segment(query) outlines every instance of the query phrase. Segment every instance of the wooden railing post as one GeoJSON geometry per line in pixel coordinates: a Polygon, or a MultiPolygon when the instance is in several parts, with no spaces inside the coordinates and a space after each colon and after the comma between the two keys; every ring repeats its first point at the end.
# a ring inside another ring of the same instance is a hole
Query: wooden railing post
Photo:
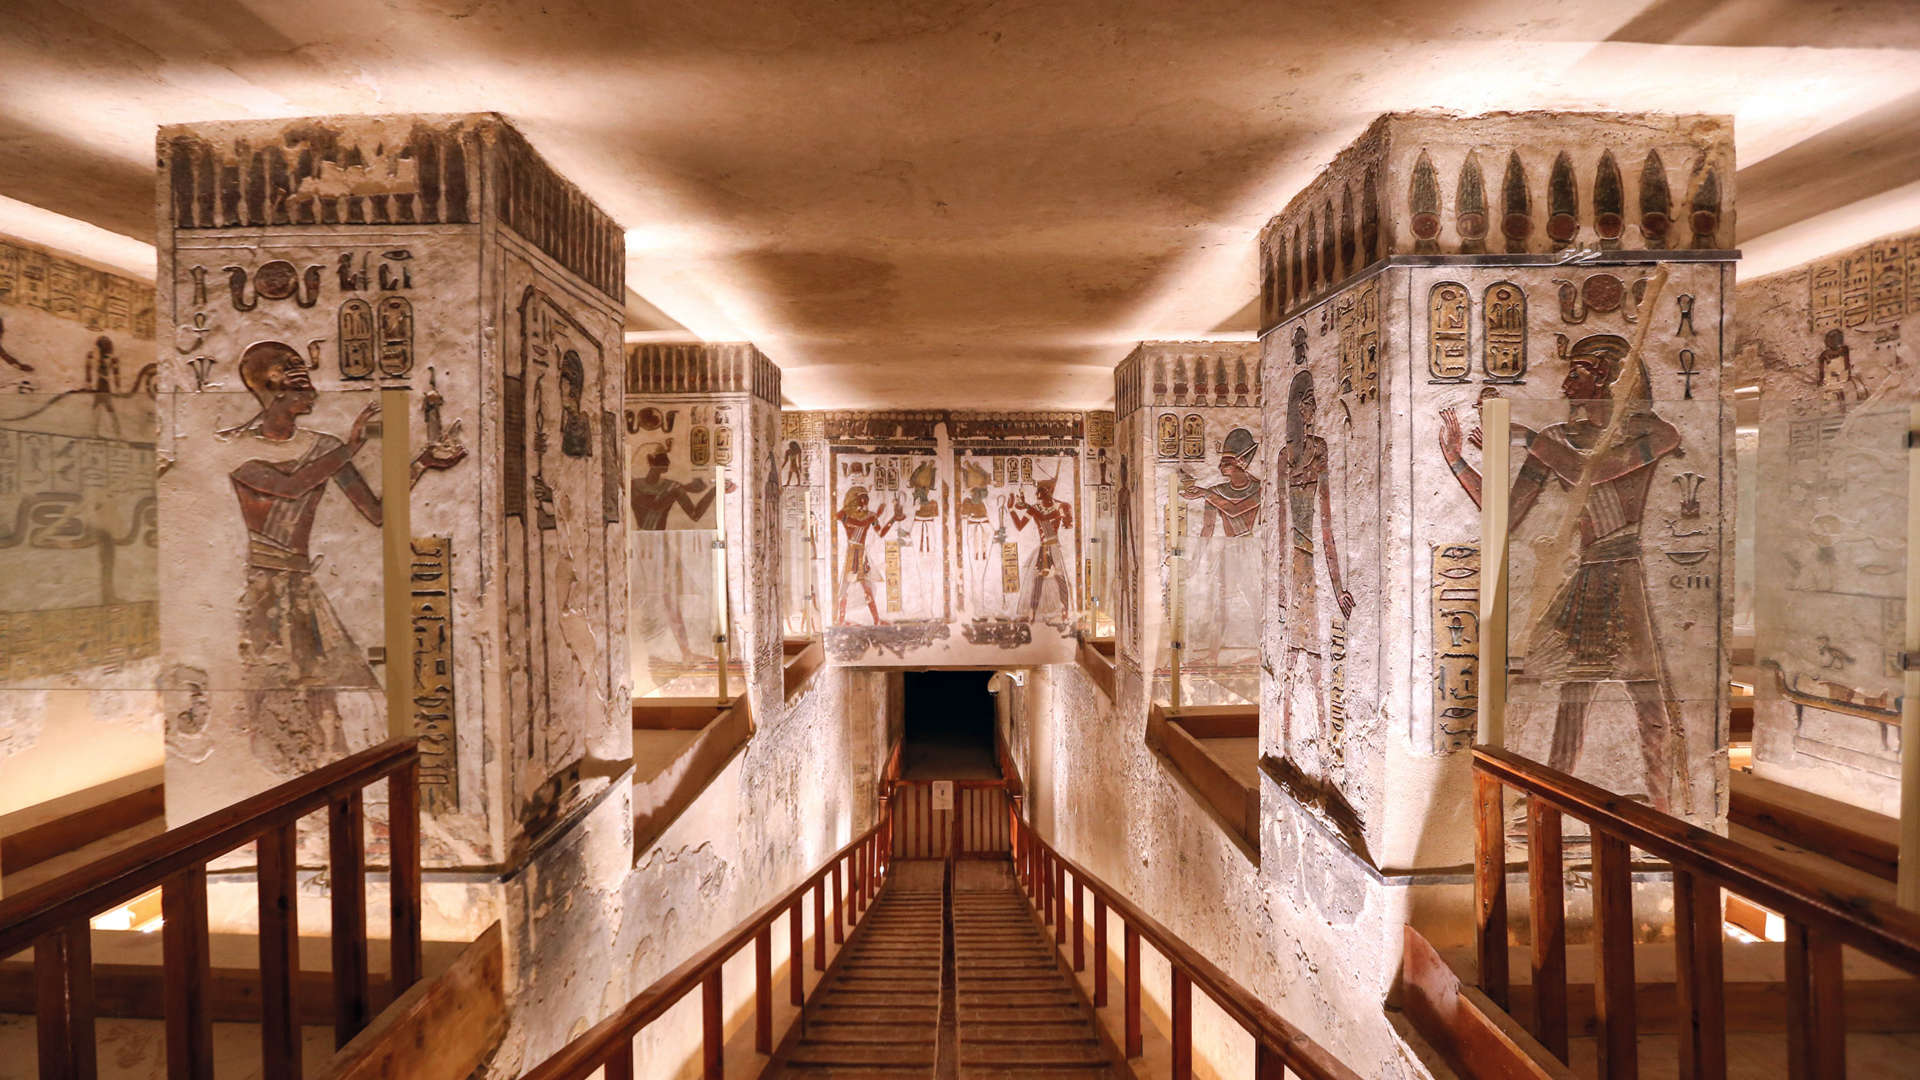
{"type": "Polygon", "coordinates": [[[803,903],[797,898],[792,901],[788,911],[790,947],[789,967],[790,973],[790,1003],[796,1007],[803,1006],[805,1001],[805,959],[803,917],[803,903]]]}
{"type": "Polygon", "coordinates": [[[1055,878],[1052,893],[1055,906],[1055,936],[1057,944],[1063,944],[1067,941],[1066,870],[1064,860],[1056,859],[1054,864],[1055,878]]]}
{"type": "Polygon", "coordinates": [[[816,971],[824,972],[827,965],[826,951],[827,939],[825,904],[826,874],[822,873],[814,888],[814,962],[816,971]]]}
{"type": "Polygon", "coordinates": [[[367,927],[365,893],[364,816],[363,792],[357,789],[330,802],[329,819],[334,1017],[336,1047],[345,1046],[370,1020],[367,927]]]}
{"type": "Polygon", "coordinates": [[[1173,1080],[1192,1080],[1192,1008],[1191,979],[1176,961],[1172,964],[1171,1007],[1171,1073],[1173,1080]]]}
{"type": "Polygon", "coordinates": [[[1094,980],[1093,1005],[1097,1008],[1106,1007],[1108,998],[1107,912],[1104,894],[1095,889],[1093,902],[1094,920],[1093,948],[1094,980]]]}
{"type": "Polygon", "coordinates": [[[37,938],[34,948],[35,999],[40,1080],[94,1080],[97,1076],[97,1055],[94,1026],[95,1008],[91,958],[90,925],[84,918],[37,938]]]}
{"type": "Polygon", "coordinates": [[[1131,921],[1123,921],[1123,943],[1124,955],[1123,996],[1125,1055],[1129,1058],[1139,1058],[1143,1052],[1143,1037],[1141,1007],[1141,965],[1139,931],[1131,921]]]}
{"type": "Polygon", "coordinates": [[[864,893],[864,847],[857,847],[848,855],[847,912],[847,923],[850,928],[857,923],[861,913],[864,893]]]}
{"type": "Polygon", "coordinates": [[[1568,1058],[1568,1035],[1562,815],[1538,797],[1528,799],[1528,847],[1533,1007],[1531,1030],[1541,1043],[1564,1063],[1568,1058]]]}
{"type": "Polygon", "coordinates": [[[1502,785],[1497,778],[1475,769],[1474,776],[1475,810],[1475,857],[1476,937],[1479,985],[1482,991],[1503,1010],[1509,1009],[1509,971],[1502,785]]]}
{"type": "Polygon", "coordinates": [[[1042,871],[1044,879],[1045,908],[1044,923],[1050,929],[1055,923],[1056,906],[1054,901],[1058,893],[1057,884],[1057,856],[1049,848],[1044,855],[1042,863],[1042,871]]]}
{"type": "Polygon", "coordinates": [[[213,1065],[212,1028],[207,993],[212,981],[205,866],[195,866],[168,879],[162,886],[163,983],[167,994],[164,1007],[169,1080],[211,1080],[213,1065]]]}
{"type": "Polygon", "coordinates": [[[1076,874],[1072,888],[1072,949],[1073,971],[1078,972],[1085,971],[1084,889],[1082,881],[1076,874]]]}
{"type": "Polygon", "coordinates": [[[1256,1041],[1254,1080],[1286,1080],[1287,1071],[1284,1060],[1279,1052],[1262,1041],[1256,1041]]]}
{"type": "Polygon", "coordinates": [[[634,1055],[630,1037],[616,1047],[612,1055],[604,1062],[603,1080],[634,1080],[634,1055]]]}
{"type": "Polygon", "coordinates": [[[418,767],[417,760],[406,764],[389,776],[389,837],[391,940],[390,962],[394,997],[398,997],[422,977],[421,878],[421,855],[418,767]]]}
{"type": "Polygon", "coordinates": [[[1637,1036],[1630,856],[1628,842],[1597,830],[1592,833],[1594,857],[1594,969],[1598,1075],[1605,1080],[1633,1080],[1637,1075],[1637,1036]]]}
{"type": "Polygon", "coordinates": [[[1673,875],[1676,940],[1676,981],[1681,1080],[1725,1080],[1727,1074],[1722,915],[1719,886],[1692,872],[1676,869],[1673,875]]]}
{"type": "Polygon", "coordinates": [[[702,981],[702,1048],[704,1080],[724,1080],[724,1053],[722,964],[715,964],[702,981]]]}
{"type": "Polygon", "coordinates": [[[834,945],[844,944],[845,932],[843,904],[842,871],[842,860],[836,859],[833,863],[831,872],[832,904],[832,934],[834,945]]]}
{"type": "Polygon", "coordinates": [[[1788,999],[1788,1080],[1844,1080],[1846,1073],[1845,1027],[1842,1003],[1842,959],[1839,943],[1790,919],[1786,923],[1786,975],[1788,999]]]}
{"type": "Polygon", "coordinates": [[[258,894],[262,1024],[261,1028],[263,1075],[298,1080],[302,1073],[302,1052],[297,995],[298,972],[296,824],[290,823],[270,829],[259,837],[256,848],[258,894]]]}
{"type": "Polygon", "coordinates": [[[764,1054],[772,1052],[771,930],[770,925],[761,927],[755,937],[755,1047],[757,1052],[764,1054]]]}

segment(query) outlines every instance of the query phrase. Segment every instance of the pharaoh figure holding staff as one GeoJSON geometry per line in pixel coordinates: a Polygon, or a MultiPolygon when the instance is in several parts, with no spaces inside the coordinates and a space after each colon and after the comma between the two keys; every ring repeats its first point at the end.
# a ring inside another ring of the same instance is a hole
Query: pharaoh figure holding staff
{"type": "MultiPolygon", "coordinates": [[[[1653,624],[1643,562],[1641,531],[1648,495],[1659,463],[1682,447],[1678,429],[1652,411],[1649,377],[1634,348],[1621,336],[1596,333],[1571,345],[1563,388],[1569,418],[1535,433],[1519,427],[1527,453],[1511,492],[1510,520],[1516,527],[1528,514],[1551,482],[1573,492],[1572,523],[1578,542],[1555,545],[1575,565],[1557,589],[1558,560],[1543,559],[1535,592],[1552,598],[1530,612],[1527,656],[1515,683],[1558,684],[1558,701],[1547,764],[1565,773],[1573,771],[1586,736],[1586,718],[1596,692],[1603,682],[1621,682],[1633,701],[1650,799],[1657,810],[1669,812],[1676,765],[1685,803],[1692,804],[1678,705],[1672,701],[1653,624]]],[[[1482,498],[1482,476],[1462,456],[1462,424],[1451,408],[1442,412],[1441,450],[1454,474],[1477,506],[1482,498]]],[[[1663,281],[1649,290],[1649,306],[1663,281]]]]}
{"type": "Polygon", "coordinates": [[[1054,498],[1057,476],[1036,480],[1036,498],[1030,503],[1022,493],[1016,493],[1009,505],[1009,513],[1016,527],[1024,531],[1030,519],[1040,537],[1040,545],[1031,558],[1029,589],[1022,620],[1031,623],[1038,618],[1043,588],[1050,579],[1056,584],[1060,603],[1060,624],[1063,628],[1071,623],[1073,616],[1072,588],[1069,578],[1073,567],[1060,554],[1060,530],[1074,527],[1073,507],[1070,503],[1054,498]]]}
{"type": "Polygon", "coordinates": [[[842,506],[833,516],[844,528],[847,543],[845,559],[837,589],[837,624],[846,624],[846,606],[850,587],[857,583],[863,590],[874,625],[885,625],[885,620],[880,616],[871,580],[873,572],[866,550],[869,533],[882,539],[902,517],[899,507],[895,505],[893,517],[882,524],[878,512],[870,509],[868,492],[865,487],[856,485],[846,490],[842,506]]]}

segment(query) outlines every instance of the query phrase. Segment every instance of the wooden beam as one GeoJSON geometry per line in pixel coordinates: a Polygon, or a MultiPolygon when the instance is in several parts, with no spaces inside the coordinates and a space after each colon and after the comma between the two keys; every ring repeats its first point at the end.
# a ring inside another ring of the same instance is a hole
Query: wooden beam
{"type": "Polygon", "coordinates": [[[1241,846],[1258,858],[1258,788],[1245,784],[1202,744],[1187,728],[1179,716],[1179,711],[1150,705],[1148,712],[1148,734],[1150,742],[1194,792],[1198,800],[1241,846]]]}
{"type": "Polygon", "coordinates": [[[1673,875],[1676,940],[1676,999],[1680,1049],[1680,1074],[1683,1080],[1725,1080],[1727,1073],[1726,1031],[1727,1027],[1723,949],[1724,931],[1718,886],[1692,873],[1677,869],[1673,875]]]}
{"type": "Polygon", "coordinates": [[[98,803],[0,837],[0,865],[10,875],[147,822],[164,817],[164,786],[157,783],[105,799],[98,803]]]}
{"type": "Polygon", "coordinates": [[[1538,799],[1528,804],[1528,841],[1531,973],[1534,990],[1531,1030],[1551,1053],[1562,1062],[1568,1061],[1566,948],[1565,933],[1563,841],[1561,815],[1538,799]]]}
{"type": "MultiPolygon", "coordinates": [[[[1844,986],[1844,1017],[1850,1033],[1912,1033],[1920,1030],[1920,982],[1906,979],[1848,979],[1844,986]]],[[[1788,991],[1785,981],[1744,981],[1722,983],[1726,1032],[1778,1034],[1787,1031],[1788,991]]],[[[1687,1021],[1676,982],[1636,983],[1635,1014],[1640,1035],[1678,1035],[1687,1021]]],[[[1575,1037],[1593,1038],[1598,1030],[1595,1017],[1593,987],[1583,982],[1569,985],[1568,1012],[1569,1032],[1575,1037]]],[[[1514,1015],[1528,1015],[1534,996],[1532,987],[1524,984],[1512,988],[1514,1015]]]]}
{"type": "Polygon", "coordinates": [[[1077,650],[1077,659],[1081,668],[1091,682],[1110,702],[1115,694],[1115,664],[1111,648],[1102,651],[1094,641],[1082,639],[1077,650]]]}
{"type": "Polygon", "coordinates": [[[1508,1006],[1509,971],[1503,787],[1496,779],[1477,770],[1473,774],[1475,827],[1475,885],[1477,972],[1478,986],[1496,1005],[1504,1009],[1508,1006]]]}
{"type": "Polygon", "coordinates": [[[321,1074],[320,1080],[383,1080],[403,1076],[413,1080],[467,1080],[501,1041],[507,1025],[504,985],[504,957],[502,928],[497,921],[463,951],[450,968],[436,977],[417,982],[335,1055],[321,1074]]]}
{"type": "Polygon", "coordinates": [[[163,884],[163,974],[167,1000],[165,1022],[169,1080],[212,1080],[213,1070],[212,1022],[207,1002],[208,986],[211,980],[206,868],[197,866],[180,873],[163,884]]]}
{"type": "Polygon", "coordinates": [[[743,751],[755,728],[750,707],[744,694],[728,708],[718,712],[671,764],[650,779],[635,784],[633,795],[635,811],[634,858],[640,860],[673,821],[677,820],[737,754],[743,751]]]}
{"type": "Polygon", "coordinates": [[[726,708],[708,697],[695,698],[633,698],[631,708],[633,730],[700,730],[711,724],[726,708]]]}
{"type": "Polygon", "coordinates": [[[1598,1034],[1596,1053],[1599,1075],[1605,1080],[1633,1080],[1638,1074],[1637,1054],[1638,1040],[1635,1011],[1634,929],[1629,845],[1623,840],[1597,831],[1593,835],[1594,865],[1594,972],[1598,1034]]]}
{"type": "Polygon", "coordinates": [[[1403,955],[1396,994],[1408,1019],[1425,1040],[1447,1060],[1461,1076],[1485,1080],[1574,1080],[1575,1074],[1481,992],[1463,984],[1436,950],[1413,926],[1406,926],[1403,937],[1403,955]]]}
{"type": "Polygon", "coordinates": [[[1743,826],[1890,881],[1896,881],[1899,852],[1899,820],[1740,771],[1729,772],[1729,824],[1743,826]]]}

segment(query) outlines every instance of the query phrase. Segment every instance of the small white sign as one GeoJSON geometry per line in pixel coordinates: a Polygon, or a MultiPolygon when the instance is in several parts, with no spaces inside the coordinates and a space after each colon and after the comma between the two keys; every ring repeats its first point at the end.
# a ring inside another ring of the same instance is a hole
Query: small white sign
{"type": "Polygon", "coordinates": [[[952,781],[934,781],[932,785],[932,810],[937,811],[952,811],[954,807],[954,785],[952,781]]]}

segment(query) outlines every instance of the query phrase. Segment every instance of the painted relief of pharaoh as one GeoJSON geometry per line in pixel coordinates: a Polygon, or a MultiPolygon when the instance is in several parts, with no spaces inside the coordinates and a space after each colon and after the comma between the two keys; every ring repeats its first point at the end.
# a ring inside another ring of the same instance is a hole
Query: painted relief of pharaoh
{"type": "MultiPolygon", "coordinates": [[[[1679,430],[1653,411],[1646,366],[1628,363],[1629,343],[1617,334],[1595,334],[1573,344],[1562,389],[1568,404],[1568,419],[1537,432],[1522,431],[1528,450],[1511,493],[1510,520],[1517,528],[1551,482],[1568,491],[1587,485],[1586,499],[1578,508],[1578,561],[1529,632],[1524,671],[1514,683],[1559,686],[1548,765],[1572,773],[1585,739],[1587,713],[1601,683],[1621,682],[1633,701],[1650,798],[1656,810],[1669,811],[1674,771],[1690,810],[1691,794],[1680,713],[1670,693],[1653,624],[1643,562],[1641,531],[1648,494],[1660,462],[1681,449],[1679,430]]],[[[1482,475],[1462,457],[1462,424],[1451,409],[1442,412],[1442,455],[1476,506],[1482,498],[1482,475]]]]}
{"type": "Polygon", "coordinates": [[[1202,661],[1218,666],[1224,650],[1257,652],[1259,635],[1260,547],[1255,528],[1260,516],[1262,481],[1248,470],[1260,443],[1246,428],[1233,428],[1222,441],[1218,466],[1222,480],[1204,487],[1183,469],[1180,473],[1182,498],[1203,501],[1205,508],[1191,581],[1205,583],[1206,592],[1198,597],[1189,592],[1189,603],[1199,600],[1203,610],[1189,612],[1191,628],[1207,634],[1209,639],[1197,642],[1202,661]]]}
{"type": "MultiPolygon", "coordinates": [[[[360,516],[375,527],[382,523],[382,504],[353,461],[366,442],[380,433],[379,403],[369,404],[354,421],[346,439],[300,427],[299,418],[313,411],[317,396],[304,358],[291,345],[267,340],[246,348],[239,362],[240,379],[259,403],[259,413],[242,425],[218,433],[239,454],[273,453],[243,460],[228,473],[248,535],[245,588],[240,603],[240,653],[253,723],[252,746],[262,763],[279,775],[294,775],[351,750],[337,692],[380,690],[363,650],[316,583],[310,533],[329,484],[337,486],[360,516]]],[[[465,450],[452,443],[428,445],[413,461],[415,481],[428,469],[448,469],[464,458],[465,450]]]]}
{"type": "Polygon", "coordinates": [[[690,532],[684,537],[667,529],[673,512],[677,507],[687,518],[685,529],[702,529],[720,490],[699,479],[681,481],[667,475],[672,466],[672,439],[642,443],[631,457],[630,503],[636,530],[642,534],[635,553],[643,568],[636,580],[637,594],[634,598],[642,638],[651,638],[663,619],[684,664],[711,663],[714,657],[693,650],[682,603],[690,573],[704,572],[698,563],[701,534],[690,532]]]}
{"type": "Polygon", "coordinates": [[[1009,506],[1009,515],[1017,528],[1023,530],[1031,523],[1039,536],[1040,544],[1030,557],[1029,576],[1031,582],[1022,618],[1030,624],[1038,619],[1045,585],[1050,581],[1055,584],[1060,603],[1058,618],[1052,623],[1064,632],[1070,629],[1074,617],[1070,561],[1063,559],[1060,550],[1060,530],[1074,528],[1074,515],[1071,503],[1053,497],[1058,480],[1056,476],[1037,480],[1035,499],[1030,503],[1022,493],[1016,494],[1009,506]]]}
{"type": "MultiPolygon", "coordinates": [[[[1305,667],[1317,713],[1326,705],[1322,659],[1325,630],[1320,621],[1315,554],[1321,553],[1341,618],[1349,617],[1356,601],[1344,587],[1341,562],[1334,539],[1331,510],[1331,484],[1326,440],[1313,432],[1317,403],[1310,371],[1297,371],[1289,388],[1285,444],[1278,457],[1287,492],[1280,529],[1288,552],[1286,565],[1281,568],[1277,601],[1282,610],[1287,654],[1285,674],[1290,676],[1297,664],[1305,667]]],[[[1316,717],[1330,732],[1331,716],[1316,717]]]]}
{"type": "Polygon", "coordinates": [[[846,608],[850,588],[856,584],[863,589],[873,625],[886,625],[878,609],[872,583],[873,569],[866,550],[869,534],[880,539],[903,517],[897,504],[893,509],[893,517],[881,523],[879,512],[870,509],[868,492],[865,487],[856,485],[845,491],[842,507],[833,515],[843,528],[846,540],[845,560],[836,590],[837,603],[836,624],[847,625],[846,608]]]}

